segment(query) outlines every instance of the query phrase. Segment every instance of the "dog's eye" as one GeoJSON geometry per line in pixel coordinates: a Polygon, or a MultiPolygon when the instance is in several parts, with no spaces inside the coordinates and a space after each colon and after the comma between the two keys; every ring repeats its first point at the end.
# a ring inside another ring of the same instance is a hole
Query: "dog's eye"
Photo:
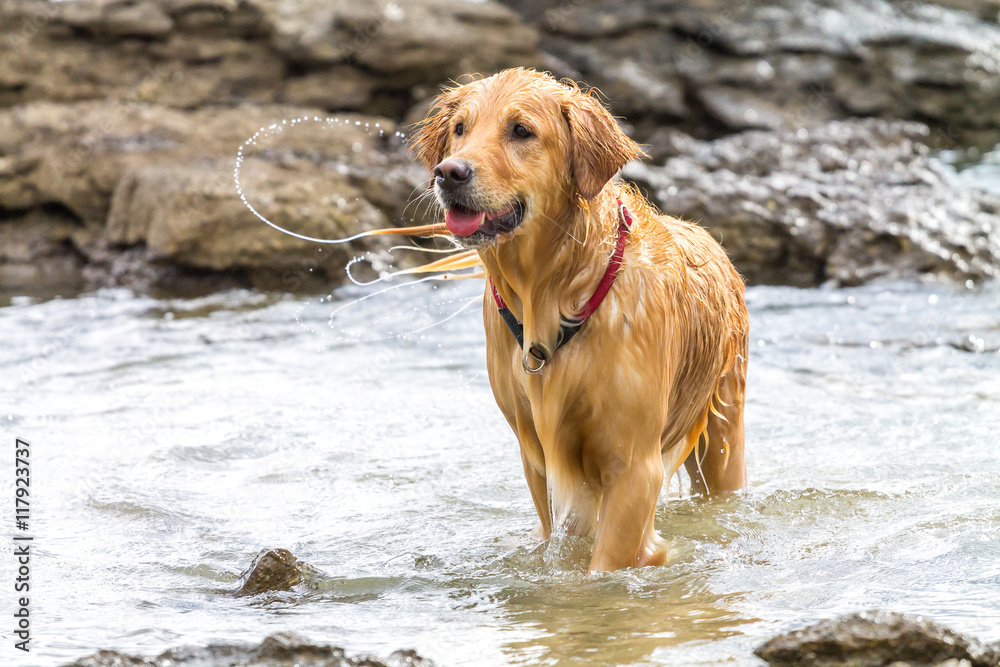
{"type": "Polygon", "coordinates": [[[464,133],[464,124],[462,123],[458,123],[455,127],[454,131],[456,136],[462,136],[464,133]]]}
{"type": "Polygon", "coordinates": [[[516,124],[512,130],[512,135],[519,139],[527,139],[533,136],[532,132],[522,124],[516,124]]]}

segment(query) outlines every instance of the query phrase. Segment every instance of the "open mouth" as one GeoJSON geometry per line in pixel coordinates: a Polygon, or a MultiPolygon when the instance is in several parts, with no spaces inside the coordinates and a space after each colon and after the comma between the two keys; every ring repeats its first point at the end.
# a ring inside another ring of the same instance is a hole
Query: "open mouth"
{"type": "Polygon", "coordinates": [[[523,218],[524,212],[524,205],[516,199],[512,204],[498,211],[493,212],[472,210],[461,206],[454,206],[446,210],[446,226],[455,235],[461,237],[469,237],[474,235],[478,237],[489,238],[511,232],[519,226],[523,218]]]}

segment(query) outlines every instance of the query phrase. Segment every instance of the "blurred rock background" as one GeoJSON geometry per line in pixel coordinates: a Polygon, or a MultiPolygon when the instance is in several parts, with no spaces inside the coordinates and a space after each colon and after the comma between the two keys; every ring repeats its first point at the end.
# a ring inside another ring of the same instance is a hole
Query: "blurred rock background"
{"type": "Polygon", "coordinates": [[[664,211],[697,220],[716,233],[750,283],[809,285],[932,276],[978,281],[994,276],[1000,263],[1000,198],[958,186],[934,157],[941,152],[992,148],[1000,138],[1000,0],[889,2],[878,0],[564,0],[535,2],[278,0],[3,0],[0,4],[0,287],[24,290],[122,284],[139,289],[200,290],[245,285],[291,290],[323,289],[342,280],[349,257],[384,245],[321,246],[281,234],[257,220],[240,202],[232,178],[237,147],[261,127],[284,119],[332,116],[357,123],[333,132],[321,123],[303,123],[245,161],[241,174],[248,196],[272,221],[305,234],[333,238],[375,227],[427,221],[428,208],[414,203],[429,174],[411,162],[396,133],[422,117],[439,87],[451,78],[523,64],[598,86],[629,133],[648,146],[652,159],[624,170],[664,211]],[[385,129],[382,136],[364,130],[365,123],[385,129]]]}

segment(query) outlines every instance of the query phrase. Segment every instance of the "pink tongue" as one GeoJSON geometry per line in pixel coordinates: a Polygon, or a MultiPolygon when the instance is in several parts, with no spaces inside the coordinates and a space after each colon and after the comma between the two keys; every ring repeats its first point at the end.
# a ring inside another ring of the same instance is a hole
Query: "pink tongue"
{"type": "Polygon", "coordinates": [[[449,209],[446,214],[446,226],[454,235],[463,237],[471,235],[479,228],[483,221],[485,214],[481,213],[461,212],[454,209],[449,209]]]}

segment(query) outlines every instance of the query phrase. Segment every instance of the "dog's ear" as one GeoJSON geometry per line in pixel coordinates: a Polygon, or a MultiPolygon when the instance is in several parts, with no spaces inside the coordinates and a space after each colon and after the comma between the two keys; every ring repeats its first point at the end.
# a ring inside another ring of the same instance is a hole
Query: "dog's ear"
{"type": "Polygon", "coordinates": [[[593,96],[572,90],[563,106],[563,113],[569,125],[571,134],[571,156],[572,174],[580,195],[587,200],[593,198],[625,163],[632,159],[645,155],[641,148],[631,139],[625,135],[607,109],[593,96]]]}
{"type": "Polygon", "coordinates": [[[413,140],[410,150],[417,160],[431,170],[444,159],[449,137],[452,131],[452,120],[455,110],[466,94],[466,86],[458,86],[453,88],[445,89],[435,100],[427,117],[414,126],[413,140]]]}

